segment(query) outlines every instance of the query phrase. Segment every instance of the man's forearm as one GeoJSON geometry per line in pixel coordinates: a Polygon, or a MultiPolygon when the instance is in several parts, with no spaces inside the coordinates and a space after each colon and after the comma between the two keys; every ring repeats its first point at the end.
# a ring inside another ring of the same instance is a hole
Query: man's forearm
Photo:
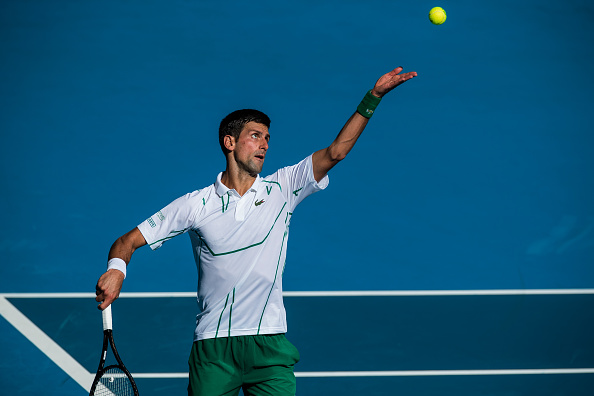
{"type": "Polygon", "coordinates": [[[356,112],[347,120],[347,121],[331,145],[327,148],[329,158],[337,163],[345,158],[352,149],[368,123],[369,119],[356,112]]]}
{"type": "Polygon", "coordinates": [[[113,244],[110,249],[108,256],[108,260],[114,258],[119,258],[123,260],[128,264],[130,262],[132,255],[136,249],[146,244],[144,237],[136,227],[133,230],[125,234],[117,239],[113,244]]]}
{"type": "Polygon", "coordinates": [[[126,243],[123,239],[123,237],[120,237],[113,243],[110,249],[108,256],[108,260],[115,258],[119,258],[123,260],[128,264],[131,260],[132,255],[135,250],[131,245],[126,243]]]}
{"type": "Polygon", "coordinates": [[[314,153],[312,157],[314,177],[318,183],[327,173],[331,169],[339,162],[344,159],[354,146],[357,140],[360,136],[368,123],[368,119],[356,112],[349,118],[331,145],[314,153]]]}
{"type": "MultiPolygon", "coordinates": [[[[120,261],[120,265],[116,263],[113,267],[104,273],[99,279],[96,286],[96,301],[101,302],[98,307],[101,311],[111,304],[119,296],[125,276],[126,270],[125,266],[120,261]]],[[[136,249],[146,244],[144,237],[137,227],[116,240],[111,247],[108,257],[109,260],[120,259],[124,261],[126,266],[130,262],[132,255],[136,249]]]]}

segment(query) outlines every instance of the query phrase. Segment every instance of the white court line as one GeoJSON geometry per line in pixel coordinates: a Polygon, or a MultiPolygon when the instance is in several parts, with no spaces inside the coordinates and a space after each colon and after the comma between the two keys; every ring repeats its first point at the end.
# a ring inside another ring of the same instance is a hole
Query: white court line
{"type": "MultiPolygon", "coordinates": [[[[400,290],[366,291],[287,291],[283,292],[283,296],[288,297],[361,297],[384,296],[388,297],[393,296],[486,296],[509,295],[581,295],[594,294],[594,289],[494,289],[490,290],[400,290]]],[[[0,293],[0,296],[7,298],[95,298],[95,293],[0,293]]],[[[196,297],[196,292],[124,292],[120,294],[120,298],[165,298],[169,297],[178,298],[196,297]]]]}
{"type": "Polygon", "coordinates": [[[94,375],[90,373],[55,342],[49,337],[22,313],[2,296],[0,296],[0,315],[4,318],[67,374],[75,381],[86,390],[89,391],[93,381],[94,375]]]}
{"type": "MultiPolygon", "coordinates": [[[[522,369],[500,370],[427,370],[405,371],[343,371],[309,372],[295,372],[295,376],[299,378],[319,378],[342,377],[400,377],[423,376],[481,376],[504,375],[548,375],[571,374],[594,374],[594,368],[578,368],[574,369],[522,369]]],[[[132,373],[133,378],[157,379],[181,379],[188,378],[188,373],[132,373]]]]}
{"type": "Polygon", "coordinates": [[[295,377],[375,377],[412,376],[461,376],[492,375],[541,375],[564,374],[590,374],[594,373],[594,368],[580,368],[576,369],[519,369],[497,370],[428,370],[406,371],[347,371],[325,372],[295,372],[295,377]]]}
{"type": "Polygon", "coordinates": [[[594,294],[594,289],[501,289],[499,290],[409,290],[365,291],[300,291],[292,292],[288,291],[282,293],[284,297],[359,297],[382,296],[469,296],[492,295],[562,295],[585,294],[594,294]]]}

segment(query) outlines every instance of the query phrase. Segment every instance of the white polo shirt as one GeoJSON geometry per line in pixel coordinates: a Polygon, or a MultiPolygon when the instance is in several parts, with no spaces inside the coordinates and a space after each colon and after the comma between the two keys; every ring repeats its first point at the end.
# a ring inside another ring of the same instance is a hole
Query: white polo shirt
{"type": "Polygon", "coordinates": [[[151,249],[156,250],[166,241],[180,234],[189,233],[198,271],[198,286],[197,297],[200,310],[198,314],[194,340],[232,336],[285,333],[287,329],[285,311],[282,298],[282,275],[284,269],[290,220],[296,206],[306,197],[315,192],[326,188],[328,181],[327,175],[319,184],[315,181],[312,168],[312,155],[297,164],[284,168],[264,178],[258,176],[251,188],[243,196],[221,184],[221,173],[213,185],[180,197],[142,223],[138,227],[151,249]]]}

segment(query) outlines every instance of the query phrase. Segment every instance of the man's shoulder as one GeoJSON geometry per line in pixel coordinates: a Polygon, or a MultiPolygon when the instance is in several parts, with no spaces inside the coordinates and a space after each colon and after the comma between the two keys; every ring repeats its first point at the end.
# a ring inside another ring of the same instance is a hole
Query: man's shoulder
{"type": "Polygon", "coordinates": [[[293,170],[301,168],[303,168],[303,164],[310,160],[311,155],[310,155],[295,163],[295,164],[282,167],[273,173],[267,176],[262,178],[263,180],[270,181],[278,181],[280,177],[281,178],[283,174],[289,173],[293,170]]]}
{"type": "Polygon", "coordinates": [[[192,203],[196,201],[201,201],[208,198],[215,190],[214,184],[195,190],[191,192],[185,194],[176,199],[174,202],[177,201],[181,203],[183,202],[192,203]]]}

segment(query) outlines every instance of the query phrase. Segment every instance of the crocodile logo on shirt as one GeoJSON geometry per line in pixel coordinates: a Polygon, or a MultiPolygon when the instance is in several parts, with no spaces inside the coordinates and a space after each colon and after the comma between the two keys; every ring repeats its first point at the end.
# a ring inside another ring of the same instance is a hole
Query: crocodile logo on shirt
{"type": "Polygon", "coordinates": [[[258,206],[264,203],[266,201],[262,199],[263,200],[257,201],[255,202],[255,206],[258,206]]]}

